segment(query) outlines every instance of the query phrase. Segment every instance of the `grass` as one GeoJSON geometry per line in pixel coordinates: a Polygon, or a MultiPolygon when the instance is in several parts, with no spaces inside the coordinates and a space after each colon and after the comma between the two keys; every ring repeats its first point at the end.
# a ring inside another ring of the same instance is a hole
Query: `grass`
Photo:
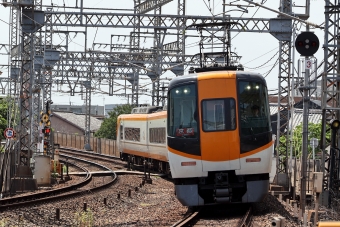
{"type": "Polygon", "coordinates": [[[5,227],[7,222],[7,221],[6,217],[5,219],[0,220],[0,227],[5,227]]]}
{"type": "Polygon", "coordinates": [[[76,226],[83,227],[92,227],[94,222],[93,218],[93,214],[91,210],[89,209],[86,211],[77,212],[75,215],[75,221],[76,226]]]}

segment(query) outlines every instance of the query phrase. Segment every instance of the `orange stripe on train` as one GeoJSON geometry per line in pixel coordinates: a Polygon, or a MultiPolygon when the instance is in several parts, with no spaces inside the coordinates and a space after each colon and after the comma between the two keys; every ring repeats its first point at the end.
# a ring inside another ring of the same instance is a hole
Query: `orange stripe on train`
{"type": "Polygon", "coordinates": [[[177,155],[182,156],[186,158],[198,160],[209,161],[221,162],[222,161],[229,161],[238,159],[238,155],[240,158],[244,158],[260,152],[268,148],[273,145],[274,142],[273,141],[263,146],[252,151],[251,151],[241,154],[237,153],[239,152],[232,152],[236,154],[237,157],[233,159],[221,159],[217,160],[203,159],[202,156],[198,156],[185,153],[179,151],[168,147],[169,152],[173,153],[177,155]]]}
{"type": "Polygon", "coordinates": [[[138,156],[150,158],[157,160],[164,161],[164,162],[168,162],[168,160],[166,156],[157,154],[151,154],[147,152],[143,152],[134,150],[127,149],[123,149],[123,153],[125,153],[138,156]]]}

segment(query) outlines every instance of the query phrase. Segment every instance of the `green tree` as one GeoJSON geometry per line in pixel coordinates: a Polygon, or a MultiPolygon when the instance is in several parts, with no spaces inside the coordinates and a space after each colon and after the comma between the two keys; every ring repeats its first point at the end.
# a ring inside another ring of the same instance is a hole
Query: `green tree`
{"type": "MultiPolygon", "coordinates": [[[[292,142],[293,152],[293,156],[295,156],[300,157],[302,153],[302,144],[303,134],[302,136],[303,127],[302,123],[296,127],[293,131],[292,142]]],[[[309,141],[312,138],[316,138],[320,140],[322,127],[322,123],[316,123],[318,124],[312,123],[308,123],[308,133],[309,131],[308,138],[309,141]]],[[[286,137],[281,135],[280,140],[281,144],[286,144],[286,137]]],[[[326,135],[326,139],[329,140],[330,138],[330,130],[327,130],[326,135]]],[[[308,146],[308,150],[308,154],[312,155],[312,147],[308,146]]],[[[284,147],[280,147],[281,152],[283,152],[285,148],[284,147]]],[[[308,145],[309,145],[310,144],[308,140],[308,145]]],[[[327,128],[330,126],[326,126],[327,128]]],[[[316,147],[316,151],[318,150],[316,147]]]]}
{"type": "Polygon", "coordinates": [[[116,106],[110,113],[109,111],[109,117],[105,119],[101,125],[100,129],[95,133],[95,137],[111,139],[116,139],[117,123],[117,117],[122,114],[130,114],[133,107],[131,105],[127,104],[123,105],[116,106]]]}
{"type": "Polygon", "coordinates": [[[1,99],[0,100],[0,138],[3,139],[4,139],[4,131],[7,127],[8,123],[7,121],[8,109],[8,103],[5,98],[1,99]]]}

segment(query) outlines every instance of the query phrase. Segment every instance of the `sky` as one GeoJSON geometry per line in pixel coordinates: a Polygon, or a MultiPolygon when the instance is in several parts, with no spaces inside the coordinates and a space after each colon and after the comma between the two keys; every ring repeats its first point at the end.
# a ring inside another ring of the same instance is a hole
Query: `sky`
{"type": "MultiPolygon", "coordinates": [[[[246,70],[258,72],[264,75],[271,71],[266,77],[268,87],[273,93],[277,93],[279,68],[276,66],[270,71],[274,64],[278,57],[279,45],[279,41],[269,33],[242,32],[240,33],[232,32],[232,50],[242,57],[240,63],[244,65],[246,70]]],[[[92,43],[110,43],[111,34],[121,34],[122,36],[113,38],[113,42],[119,44],[127,44],[128,40],[123,36],[129,34],[132,29],[110,28],[88,28],[87,48],[92,47],[92,43]]],[[[222,0],[186,0],[186,15],[207,16],[220,15],[222,12],[222,0]]],[[[54,104],[63,104],[82,105],[84,102],[80,95],[70,96],[67,87],[61,87],[53,86],[52,100],[54,104]]],[[[97,1],[84,0],[84,7],[94,8],[129,9],[133,9],[133,0],[126,0],[122,1],[112,0],[95,0],[97,1]]],[[[248,13],[237,11],[235,6],[228,6],[227,9],[232,17],[257,18],[276,18],[277,14],[262,8],[254,7],[248,7],[248,13]]],[[[117,96],[109,96],[100,92],[93,92],[92,99],[92,105],[117,104],[123,104],[128,102],[127,97],[117,96]]],[[[9,44],[9,17],[10,9],[0,6],[0,27],[1,31],[0,44],[9,44]]],[[[309,21],[319,25],[324,22],[324,0],[311,0],[311,9],[309,21]]],[[[77,36],[71,35],[70,37],[69,50],[83,51],[85,47],[85,43],[84,36],[78,34],[77,36]]],[[[320,43],[320,47],[315,56],[318,62],[322,62],[324,54],[322,47],[324,40],[324,31],[320,29],[310,29],[319,37],[320,43]]],[[[79,0],[42,0],[43,5],[51,5],[52,2],[54,6],[75,6],[79,0]]],[[[186,54],[197,54],[199,50],[196,39],[189,37],[186,41],[186,54]]],[[[177,14],[177,1],[175,0],[162,7],[162,14],[177,14]]],[[[280,0],[264,0],[264,6],[277,10],[279,9],[280,0]]],[[[146,76],[141,76],[140,84],[150,91],[150,81],[146,76]]],[[[150,48],[153,44],[153,40],[149,38],[141,41],[141,47],[150,48]]],[[[151,97],[147,95],[141,95],[138,102],[151,104],[151,97]]],[[[168,71],[161,76],[165,82],[176,76],[173,73],[168,71]]],[[[8,55],[0,55],[1,65],[8,65],[8,55]]],[[[113,88],[118,93],[124,92],[123,86],[124,82],[120,81],[121,84],[113,88]]],[[[247,6],[247,1],[226,1],[226,3],[232,2],[236,4],[247,6]]],[[[8,77],[8,70],[6,67],[0,68],[3,73],[0,77],[8,77]]],[[[64,42],[64,36],[53,40],[55,45],[64,42]]],[[[166,37],[164,43],[173,42],[173,37],[166,37]]],[[[301,7],[294,7],[293,11],[296,13],[301,13],[301,7]]],[[[299,28],[298,33],[307,29],[303,23],[299,28]]],[[[83,28],[71,27],[68,30],[84,30],[83,28]]],[[[299,54],[295,52],[295,62],[300,58],[299,54]]],[[[56,30],[66,30],[66,27],[57,27],[56,30]]],[[[55,10],[64,11],[63,7],[55,10]]],[[[105,84],[100,88],[105,91],[105,84]]],[[[114,11],[120,13],[125,11],[114,11]]],[[[261,0],[254,0],[259,3],[261,0]]],[[[297,1],[302,5],[302,1],[297,1]]],[[[3,49],[0,53],[4,53],[3,49]]],[[[189,34],[196,34],[192,32],[189,34]]]]}

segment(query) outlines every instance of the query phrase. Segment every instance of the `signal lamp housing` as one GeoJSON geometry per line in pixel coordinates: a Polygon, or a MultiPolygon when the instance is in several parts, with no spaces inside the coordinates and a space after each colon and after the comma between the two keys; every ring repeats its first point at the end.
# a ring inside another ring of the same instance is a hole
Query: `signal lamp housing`
{"type": "Polygon", "coordinates": [[[49,136],[51,132],[51,128],[47,126],[46,126],[42,129],[42,133],[46,136],[49,136]]]}
{"type": "Polygon", "coordinates": [[[331,129],[336,130],[338,130],[340,126],[340,121],[335,119],[331,119],[333,120],[330,120],[329,125],[330,123],[331,129]]]}
{"type": "Polygon", "coordinates": [[[319,40],[317,36],[314,33],[310,32],[302,32],[302,33],[298,35],[295,41],[295,47],[298,52],[303,56],[313,56],[317,51],[319,47],[319,40]]]}

